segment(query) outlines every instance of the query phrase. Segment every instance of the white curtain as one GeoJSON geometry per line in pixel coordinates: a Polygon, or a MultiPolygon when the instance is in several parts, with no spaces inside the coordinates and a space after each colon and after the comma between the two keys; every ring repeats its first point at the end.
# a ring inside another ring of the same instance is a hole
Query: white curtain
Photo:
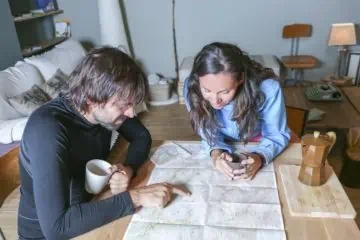
{"type": "Polygon", "coordinates": [[[98,0],[99,21],[100,23],[101,37],[102,45],[110,45],[114,47],[118,47],[125,50],[128,54],[130,54],[128,41],[124,25],[124,22],[119,2],[121,0],[98,0]]]}

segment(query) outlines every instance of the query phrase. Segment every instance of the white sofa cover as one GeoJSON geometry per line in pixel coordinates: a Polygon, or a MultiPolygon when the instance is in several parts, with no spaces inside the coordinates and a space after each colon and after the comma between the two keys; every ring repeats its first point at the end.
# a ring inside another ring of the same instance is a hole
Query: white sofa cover
{"type": "Polygon", "coordinates": [[[10,67],[0,72],[0,143],[5,144],[20,140],[28,118],[23,116],[8,103],[8,98],[15,96],[31,88],[34,83],[39,85],[52,77],[55,73],[57,69],[61,69],[65,73],[69,75],[83,57],[85,56],[86,52],[79,42],[70,39],[63,42],[44,54],[24,59],[24,61],[19,61],[12,67],[10,67]]]}

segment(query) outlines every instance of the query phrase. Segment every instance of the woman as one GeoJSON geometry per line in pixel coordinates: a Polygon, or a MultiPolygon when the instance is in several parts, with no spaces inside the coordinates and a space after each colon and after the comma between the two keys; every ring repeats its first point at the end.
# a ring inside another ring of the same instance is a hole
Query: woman
{"type": "Polygon", "coordinates": [[[213,161],[213,166],[218,170],[228,176],[230,180],[244,178],[253,178],[259,169],[266,164],[270,163],[288,144],[290,137],[290,132],[287,126],[285,109],[282,92],[279,83],[275,80],[276,76],[271,69],[264,68],[259,64],[252,60],[237,47],[231,44],[214,42],[204,47],[196,56],[191,74],[185,82],[184,89],[184,94],[186,105],[190,113],[190,118],[193,129],[201,136],[206,147],[209,151],[213,161]],[[237,170],[232,169],[227,162],[233,160],[231,145],[226,144],[224,139],[246,142],[260,140],[260,144],[248,155],[248,159],[242,161],[244,168],[237,170]]]}

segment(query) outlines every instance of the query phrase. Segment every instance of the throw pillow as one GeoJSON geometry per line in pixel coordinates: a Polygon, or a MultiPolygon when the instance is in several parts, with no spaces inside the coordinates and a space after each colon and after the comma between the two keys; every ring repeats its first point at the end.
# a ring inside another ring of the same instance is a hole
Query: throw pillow
{"type": "Polygon", "coordinates": [[[39,86],[47,93],[47,94],[53,98],[54,98],[58,97],[59,93],[63,92],[64,91],[68,88],[69,84],[69,76],[64,73],[59,69],[58,69],[53,77],[46,82],[39,86]]]}
{"type": "Polygon", "coordinates": [[[25,58],[24,61],[28,63],[33,65],[38,68],[42,75],[46,82],[47,81],[57,72],[58,67],[45,57],[43,53],[43,55],[39,55],[28,58],[25,58]]]}
{"type": "Polygon", "coordinates": [[[38,86],[38,85],[34,84],[30,89],[16,96],[8,98],[9,101],[12,106],[23,115],[25,116],[29,116],[32,112],[45,103],[51,100],[51,97],[38,86]]]}
{"type": "Polygon", "coordinates": [[[10,67],[0,72],[0,120],[6,120],[19,118],[23,116],[10,105],[8,98],[19,94],[31,88],[34,83],[39,85],[45,82],[41,74],[38,69],[34,66],[25,62],[20,61],[15,64],[15,67],[10,67]]]}
{"type": "Polygon", "coordinates": [[[52,49],[51,50],[44,53],[43,55],[50,61],[58,68],[62,70],[65,74],[70,75],[71,73],[85,56],[86,54],[85,50],[79,42],[71,39],[69,39],[57,45],[52,49]]]}

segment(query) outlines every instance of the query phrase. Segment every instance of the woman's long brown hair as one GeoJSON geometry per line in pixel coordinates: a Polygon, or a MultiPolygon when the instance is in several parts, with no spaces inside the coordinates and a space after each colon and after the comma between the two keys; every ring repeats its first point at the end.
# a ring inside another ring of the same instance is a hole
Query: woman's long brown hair
{"type": "Polygon", "coordinates": [[[205,46],[195,57],[193,68],[188,81],[188,97],[190,105],[190,119],[193,129],[198,133],[201,129],[209,144],[212,145],[216,142],[215,135],[216,129],[222,127],[216,118],[216,110],[212,108],[209,102],[203,98],[200,88],[199,78],[208,74],[217,74],[222,73],[231,75],[235,81],[244,81],[239,86],[233,100],[234,106],[232,120],[237,122],[239,128],[241,129],[239,137],[241,141],[247,143],[257,127],[259,116],[258,110],[264,102],[265,97],[263,92],[260,91],[259,86],[262,81],[266,79],[275,79],[277,78],[272,69],[265,68],[260,64],[250,59],[241,49],[234,45],[226,43],[215,42],[205,46]]]}

